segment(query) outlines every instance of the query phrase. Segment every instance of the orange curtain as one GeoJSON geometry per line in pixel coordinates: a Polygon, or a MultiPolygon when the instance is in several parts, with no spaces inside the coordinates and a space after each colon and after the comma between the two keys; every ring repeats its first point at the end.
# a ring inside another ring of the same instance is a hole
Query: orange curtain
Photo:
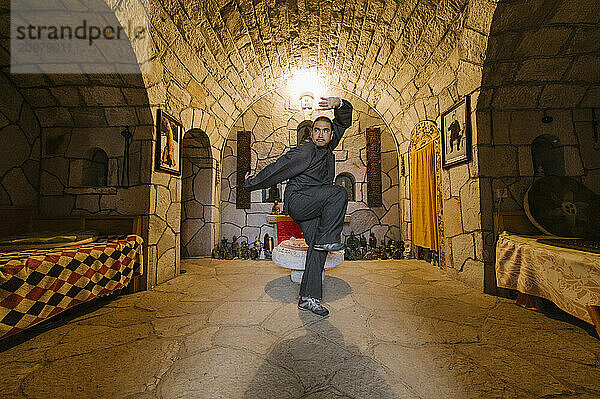
{"type": "Polygon", "coordinates": [[[413,232],[413,243],[416,245],[438,251],[438,234],[436,200],[435,167],[435,142],[433,141],[424,147],[418,150],[411,152],[411,201],[413,232]]]}

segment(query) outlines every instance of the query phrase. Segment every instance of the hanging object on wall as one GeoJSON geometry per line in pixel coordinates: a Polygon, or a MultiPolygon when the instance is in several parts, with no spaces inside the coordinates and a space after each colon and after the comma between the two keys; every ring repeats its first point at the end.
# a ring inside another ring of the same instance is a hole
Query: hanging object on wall
{"type": "Polygon", "coordinates": [[[124,147],[123,164],[121,180],[121,186],[126,187],[130,186],[130,146],[133,135],[130,130],[129,126],[126,126],[124,130],[121,131],[121,134],[124,138],[124,147]]]}
{"type": "Polygon", "coordinates": [[[445,167],[463,162],[468,162],[471,158],[471,138],[470,115],[470,97],[467,96],[441,115],[441,133],[442,155],[442,166],[445,167]]]}
{"type": "Polygon", "coordinates": [[[163,112],[159,108],[157,111],[157,132],[156,159],[155,170],[162,171],[177,175],[181,175],[181,146],[183,125],[174,118],[163,112]]]}
{"type": "Polygon", "coordinates": [[[312,92],[303,92],[300,96],[300,101],[301,109],[305,111],[312,111],[313,108],[314,96],[312,92]]]}
{"type": "Polygon", "coordinates": [[[251,160],[250,143],[251,135],[249,131],[237,131],[237,168],[236,191],[236,209],[249,209],[251,206],[251,193],[245,190],[244,187],[245,177],[246,173],[250,171],[251,160]]]}
{"type": "Polygon", "coordinates": [[[382,199],[381,159],[381,133],[380,128],[367,128],[366,132],[367,150],[367,203],[369,207],[379,207],[383,206],[382,199]]]}

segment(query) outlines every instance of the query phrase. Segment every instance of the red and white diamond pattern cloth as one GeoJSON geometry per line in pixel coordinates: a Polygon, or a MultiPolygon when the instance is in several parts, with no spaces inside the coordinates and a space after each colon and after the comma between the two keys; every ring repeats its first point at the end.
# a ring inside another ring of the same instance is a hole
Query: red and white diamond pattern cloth
{"type": "Polygon", "coordinates": [[[142,257],[142,238],[136,235],[110,237],[107,239],[84,245],[46,250],[34,250],[0,253],[0,339],[14,334],[61,312],[68,308],[96,297],[108,294],[127,285],[133,276],[142,273],[141,261],[142,257]]]}

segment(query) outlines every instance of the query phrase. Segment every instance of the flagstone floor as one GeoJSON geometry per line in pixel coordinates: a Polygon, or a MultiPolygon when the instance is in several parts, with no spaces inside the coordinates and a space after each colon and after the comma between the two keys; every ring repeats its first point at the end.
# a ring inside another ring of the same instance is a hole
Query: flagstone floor
{"type": "Polygon", "coordinates": [[[485,295],[456,281],[424,262],[418,260],[349,262],[328,272],[324,285],[324,302],[332,313],[325,319],[296,309],[298,286],[290,281],[288,272],[267,261],[220,261],[207,259],[182,261],[182,268],[188,272],[151,290],[108,300],[48,326],[29,331],[28,335],[0,343],[0,398],[198,398],[202,399],[269,398],[343,399],[352,398],[600,398],[600,342],[590,326],[556,313],[546,315],[519,308],[510,300],[485,295]]]}

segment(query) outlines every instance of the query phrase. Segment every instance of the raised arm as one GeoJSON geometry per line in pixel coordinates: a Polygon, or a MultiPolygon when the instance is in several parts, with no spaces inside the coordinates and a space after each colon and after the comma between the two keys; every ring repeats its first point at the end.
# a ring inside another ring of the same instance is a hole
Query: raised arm
{"type": "Polygon", "coordinates": [[[311,147],[307,145],[301,145],[293,148],[276,160],[275,162],[268,165],[255,176],[246,178],[244,187],[247,191],[251,191],[264,188],[267,188],[298,175],[308,168],[312,159],[312,154],[311,147]]]}
{"type": "Polygon", "coordinates": [[[330,142],[328,145],[331,150],[335,149],[339,143],[346,129],[352,125],[352,104],[347,100],[336,97],[321,97],[319,104],[319,110],[323,110],[334,109],[334,117],[332,129],[332,137],[330,142]]]}

